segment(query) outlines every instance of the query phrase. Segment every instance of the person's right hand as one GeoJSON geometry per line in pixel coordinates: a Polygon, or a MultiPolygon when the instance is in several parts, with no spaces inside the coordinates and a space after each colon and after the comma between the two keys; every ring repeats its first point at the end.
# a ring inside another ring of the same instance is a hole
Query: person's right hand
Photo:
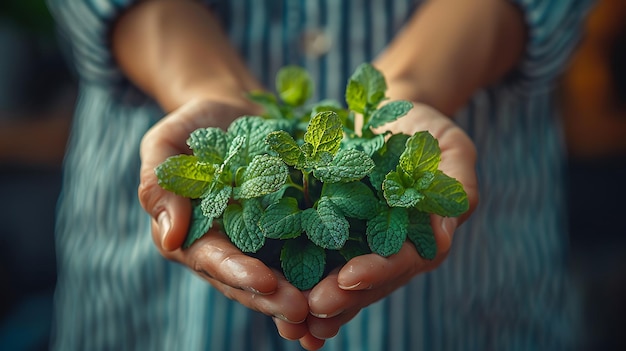
{"type": "Polygon", "coordinates": [[[305,321],[309,313],[307,300],[301,291],[286,281],[282,274],[272,270],[259,260],[244,254],[230,242],[226,235],[216,229],[212,229],[188,249],[181,248],[187,233],[191,212],[191,201],[163,189],[158,184],[154,169],[169,156],[191,152],[185,143],[190,133],[196,129],[210,127],[220,127],[224,129],[238,116],[255,113],[255,107],[246,102],[237,102],[193,101],[182,106],[165,117],[147,132],[141,143],[141,176],[138,194],[142,207],[152,216],[152,237],[159,251],[165,258],[185,265],[202,277],[229,298],[235,300],[252,309],[274,317],[279,331],[283,337],[294,340],[303,338],[309,340],[312,348],[320,341],[310,336],[305,321]]]}
{"type": "Polygon", "coordinates": [[[395,134],[411,135],[420,131],[429,131],[436,139],[441,150],[441,161],[438,169],[459,181],[467,193],[469,208],[463,215],[453,218],[431,214],[431,224],[437,249],[436,257],[431,261],[421,257],[413,244],[407,239],[398,253],[385,257],[373,253],[354,257],[343,266],[334,270],[320,281],[308,294],[311,315],[306,321],[311,333],[322,339],[334,337],[342,326],[349,321],[363,308],[386,297],[394,291],[407,283],[416,276],[435,269],[445,260],[450,250],[456,228],[471,215],[478,203],[479,194],[475,167],[476,159],[475,146],[467,134],[449,118],[433,108],[421,103],[414,103],[413,109],[404,117],[377,129],[377,132],[391,131],[395,134]]]}

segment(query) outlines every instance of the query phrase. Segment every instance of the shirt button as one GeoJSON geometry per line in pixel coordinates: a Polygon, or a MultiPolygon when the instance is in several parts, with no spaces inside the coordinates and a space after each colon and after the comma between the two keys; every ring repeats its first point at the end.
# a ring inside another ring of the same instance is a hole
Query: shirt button
{"type": "Polygon", "coordinates": [[[315,58],[322,56],[330,51],[332,45],[332,41],[329,35],[320,29],[310,29],[305,31],[302,35],[302,46],[304,53],[308,56],[315,58]]]}

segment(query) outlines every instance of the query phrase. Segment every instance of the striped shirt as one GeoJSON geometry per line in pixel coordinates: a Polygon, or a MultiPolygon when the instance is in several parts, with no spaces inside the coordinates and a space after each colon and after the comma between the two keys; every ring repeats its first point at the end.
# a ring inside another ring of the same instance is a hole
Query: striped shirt
{"type": "MultiPolygon", "coordinates": [[[[571,349],[579,333],[577,295],[567,283],[567,237],[564,200],[563,144],[554,106],[554,83],[575,48],[589,1],[517,0],[528,22],[529,37],[524,58],[514,73],[497,85],[479,91],[454,118],[475,141],[479,156],[477,167],[481,189],[481,203],[472,218],[459,228],[449,257],[436,271],[419,276],[386,298],[362,310],[336,337],[327,341],[323,350],[552,350],[571,349]]],[[[126,80],[112,58],[109,32],[114,19],[131,4],[129,0],[48,0],[80,79],[80,91],[66,160],[63,189],[59,204],[57,228],[58,276],[52,349],[64,350],[300,350],[299,342],[282,340],[270,318],[230,301],[190,271],[161,257],[152,243],[149,217],[138,204],[139,144],[144,133],[164,114],[156,104],[126,80]]],[[[310,71],[317,85],[313,99],[327,98],[342,99],[345,83],[357,64],[372,60],[399,30],[419,4],[410,0],[297,0],[291,1],[215,0],[208,3],[221,18],[231,40],[256,75],[269,87],[277,70],[287,64],[298,64],[310,71]]]]}

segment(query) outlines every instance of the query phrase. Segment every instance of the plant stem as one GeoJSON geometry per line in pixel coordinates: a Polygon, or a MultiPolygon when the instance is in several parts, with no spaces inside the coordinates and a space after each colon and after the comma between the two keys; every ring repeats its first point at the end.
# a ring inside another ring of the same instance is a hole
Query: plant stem
{"type": "Polygon", "coordinates": [[[362,115],[362,121],[361,136],[364,137],[366,132],[369,131],[369,127],[367,127],[367,126],[369,122],[372,111],[368,104],[367,106],[366,104],[364,111],[362,115]]]}
{"type": "Polygon", "coordinates": [[[287,185],[296,189],[304,193],[305,191],[305,190],[303,186],[298,184],[293,181],[291,177],[288,177],[287,180],[287,185]]]}
{"type": "Polygon", "coordinates": [[[312,207],[313,204],[312,204],[309,192],[309,173],[307,172],[303,172],[303,186],[302,191],[304,196],[304,200],[307,207],[312,207]]]}

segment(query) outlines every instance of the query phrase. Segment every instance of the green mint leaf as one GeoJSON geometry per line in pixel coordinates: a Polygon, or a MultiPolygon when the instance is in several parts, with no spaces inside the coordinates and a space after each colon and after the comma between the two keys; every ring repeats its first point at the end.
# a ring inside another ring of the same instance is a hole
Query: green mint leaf
{"type": "Polygon", "coordinates": [[[212,226],[213,218],[207,217],[204,215],[202,209],[198,200],[193,200],[192,203],[192,216],[191,216],[189,229],[185,240],[182,246],[184,249],[189,247],[196,241],[206,234],[212,226]]]}
{"type": "Polygon", "coordinates": [[[371,109],[376,108],[381,101],[385,98],[385,93],[387,89],[386,83],[383,75],[375,68],[371,64],[363,63],[357,67],[355,71],[349,79],[348,85],[346,91],[346,100],[350,109],[356,112],[363,113],[367,109],[371,109]],[[365,106],[363,106],[363,96],[365,99],[365,106]],[[353,106],[360,108],[355,110],[353,106]]]}
{"type": "Polygon", "coordinates": [[[246,141],[246,137],[241,135],[236,135],[232,140],[229,146],[226,156],[220,169],[220,173],[223,172],[224,167],[228,166],[232,159],[238,155],[241,151],[246,141]]]}
{"type": "Polygon", "coordinates": [[[407,227],[409,222],[409,218],[407,210],[403,208],[391,208],[380,213],[368,221],[366,232],[367,240],[370,247],[373,252],[385,257],[389,256],[398,252],[406,239],[407,235],[407,227]]]}
{"type": "Polygon", "coordinates": [[[385,143],[385,136],[382,134],[378,134],[368,138],[363,138],[359,137],[347,139],[343,141],[345,149],[354,149],[362,151],[366,154],[371,157],[377,152],[384,147],[385,143]]]}
{"type": "Polygon", "coordinates": [[[403,178],[401,172],[393,171],[388,173],[383,182],[382,187],[384,196],[387,202],[390,207],[402,207],[406,208],[416,206],[425,196],[409,184],[407,184],[403,178]]]}
{"type": "Polygon", "coordinates": [[[264,208],[266,208],[271,205],[278,202],[284,196],[285,192],[289,187],[286,183],[280,189],[276,191],[266,195],[261,198],[261,203],[264,208]]]}
{"type": "Polygon", "coordinates": [[[249,252],[256,252],[262,247],[265,242],[265,237],[259,225],[259,223],[264,213],[264,210],[259,199],[253,199],[242,200],[243,216],[244,223],[250,239],[250,243],[249,247],[251,251],[249,252]]]}
{"type": "Polygon", "coordinates": [[[311,241],[322,248],[336,250],[342,247],[348,238],[349,234],[349,224],[347,220],[337,207],[334,205],[330,199],[322,197],[317,204],[317,209],[310,208],[302,211],[302,221],[303,227],[311,241]]]}
{"type": "Polygon", "coordinates": [[[302,164],[298,164],[296,168],[299,169],[303,169],[310,173],[314,169],[329,166],[333,161],[334,156],[331,153],[323,151],[324,152],[319,152],[314,156],[310,157],[305,155],[310,155],[310,150],[312,146],[309,144],[305,144],[300,148],[305,156],[302,164]]]}
{"type": "Polygon", "coordinates": [[[246,199],[264,196],[280,189],[285,183],[289,174],[289,170],[283,161],[278,157],[266,155],[256,155],[243,173],[243,183],[234,189],[234,195],[235,199],[246,199]]]}
{"type": "Polygon", "coordinates": [[[304,154],[296,142],[291,135],[284,131],[275,131],[267,135],[266,141],[270,148],[289,166],[294,166],[301,163],[304,154]]]}
{"type": "Polygon", "coordinates": [[[280,119],[284,118],[282,111],[275,95],[269,92],[259,90],[257,91],[253,91],[247,94],[248,99],[255,103],[261,105],[264,109],[267,117],[274,119],[280,119]]]}
{"type": "Polygon", "coordinates": [[[293,106],[302,106],[311,96],[314,89],[312,79],[306,70],[297,66],[287,66],[280,69],[277,74],[276,81],[276,88],[281,99],[286,103],[293,106]]]}
{"type": "Polygon", "coordinates": [[[413,108],[413,104],[407,101],[399,100],[401,101],[393,101],[386,104],[380,108],[375,111],[371,116],[369,121],[365,126],[365,128],[374,128],[382,126],[388,123],[396,120],[401,117],[405,115],[413,108]]]}
{"type": "Polygon", "coordinates": [[[395,170],[399,163],[400,156],[404,151],[406,142],[410,136],[403,134],[394,134],[387,141],[384,148],[372,156],[376,166],[369,175],[370,181],[373,187],[378,190],[382,190],[382,183],[386,176],[390,171],[395,170]]]}
{"type": "Polygon", "coordinates": [[[414,182],[413,186],[416,190],[421,191],[425,190],[425,189],[429,188],[434,181],[436,176],[436,173],[428,171],[422,173],[418,179],[414,182]]]}
{"type": "Polygon", "coordinates": [[[314,104],[310,107],[311,111],[311,117],[320,112],[328,111],[332,111],[337,113],[342,111],[347,112],[342,106],[342,104],[336,100],[332,99],[324,99],[314,104]]]}
{"type": "Polygon", "coordinates": [[[298,206],[298,201],[292,197],[286,197],[281,199],[278,202],[268,206],[265,212],[261,218],[259,224],[265,236],[272,239],[283,239],[294,238],[298,236],[302,233],[301,215],[301,211],[298,206]]]}
{"type": "Polygon", "coordinates": [[[267,153],[269,148],[265,141],[266,136],[273,131],[276,124],[270,122],[258,116],[243,116],[232,122],[227,131],[228,135],[233,139],[238,136],[246,137],[245,142],[242,149],[233,160],[233,168],[244,167],[250,163],[254,156],[267,153]]]}
{"type": "Polygon", "coordinates": [[[222,129],[210,127],[212,128],[201,128],[193,131],[187,141],[187,143],[199,160],[206,163],[217,164],[221,164],[223,161],[226,155],[228,147],[228,139],[226,134],[222,129]]]}
{"type": "Polygon", "coordinates": [[[181,196],[189,198],[199,198],[209,189],[214,179],[215,165],[207,163],[199,162],[198,156],[186,155],[176,155],[168,158],[155,169],[155,173],[158,179],[158,184],[164,189],[175,193],[181,196]]]}
{"type": "Polygon", "coordinates": [[[369,174],[375,165],[371,158],[366,154],[364,152],[352,149],[341,149],[332,160],[331,163],[325,166],[318,166],[313,169],[313,174],[315,177],[323,182],[333,183],[342,182],[349,182],[362,179],[364,177],[369,174]]]}
{"type": "Polygon", "coordinates": [[[349,80],[346,90],[345,98],[349,109],[358,113],[364,113],[367,105],[367,92],[365,86],[358,81],[354,80],[349,80]]]}
{"type": "Polygon", "coordinates": [[[469,208],[469,201],[461,183],[455,179],[446,175],[442,171],[437,171],[430,187],[422,191],[425,197],[416,207],[422,211],[436,214],[447,217],[456,217],[466,212],[469,208]]]}
{"type": "Polygon", "coordinates": [[[374,195],[371,189],[365,184],[361,182],[352,182],[348,183],[338,183],[324,184],[322,192],[322,197],[326,197],[332,201],[341,211],[345,216],[360,219],[368,219],[374,216],[378,211],[378,200],[374,195]]]}
{"type": "Polygon", "coordinates": [[[344,128],[346,133],[348,133],[354,130],[354,125],[353,116],[350,115],[350,111],[344,108],[337,102],[333,100],[325,100],[313,106],[311,110],[311,117],[312,117],[321,112],[332,112],[336,113],[340,121],[344,128]]]}
{"type": "Polygon", "coordinates": [[[209,192],[202,196],[201,207],[203,213],[206,217],[215,218],[220,217],[223,213],[227,205],[232,193],[232,189],[230,186],[226,186],[219,184],[215,184],[209,192]]]}
{"type": "Polygon", "coordinates": [[[287,280],[297,288],[301,290],[306,290],[310,289],[321,280],[325,266],[325,253],[323,249],[306,240],[293,239],[286,242],[281,251],[280,260],[281,258],[281,266],[287,280]]]}
{"type": "Polygon", "coordinates": [[[265,239],[260,230],[253,230],[251,232],[246,224],[244,210],[240,204],[230,204],[224,212],[223,221],[226,234],[228,235],[231,241],[236,246],[243,252],[256,252],[261,246],[262,248],[265,239]]]}
{"type": "Polygon", "coordinates": [[[409,213],[408,237],[415,246],[419,254],[422,258],[430,260],[434,259],[437,253],[437,248],[433,230],[430,221],[430,214],[416,210],[410,210],[409,213]]]}
{"type": "Polygon", "coordinates": [[[290,133],[294,132],[296,123],[293,121],[288,120],[284,118],[280,118],[282,119],[265,119],[264,122],[267,126],[269,131],[277,131],[282,130],[286,132],[290,133]]]}
{"type": "Polygon", "coordinates": [[[440,160],[440,156],[441,152],[438,145],[438,141],[427,131],[417,132],[406,141],[406,149],[400,157],[399,163],[402,170],[415,179],[419,178],[421,173],[428,171],[433,172],[437,170],[440,160]]]}
{"type": "Polygon", "coordinates": [[[317,113],[310,121],[305,134],[304,137],[305,144],[308,145],[306,156],[309,157],[315,157],[320,152],[327,152],[333,155],[339,150],[341,141],[343,137],[343,132],[340,120],[336,113],[329,111],[317,113]]]}

